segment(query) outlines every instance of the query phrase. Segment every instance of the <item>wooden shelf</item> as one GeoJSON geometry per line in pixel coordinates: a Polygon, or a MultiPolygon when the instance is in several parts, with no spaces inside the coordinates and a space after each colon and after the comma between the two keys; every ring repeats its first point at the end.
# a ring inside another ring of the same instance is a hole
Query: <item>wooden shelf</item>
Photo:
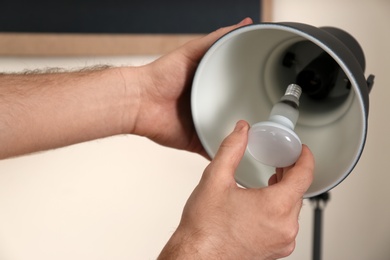
{"type": "Polygon", "coordinates": [[[189,40],[202,36],[195,34],[174,34],[170,35],[164,34],[159,35],[155,34],[151,35],[135,34],[56,34],[17,33],[0,33],[0,56],[70,56],[117,55],[153,55],[166,53],[180,46],[189,40]]]}

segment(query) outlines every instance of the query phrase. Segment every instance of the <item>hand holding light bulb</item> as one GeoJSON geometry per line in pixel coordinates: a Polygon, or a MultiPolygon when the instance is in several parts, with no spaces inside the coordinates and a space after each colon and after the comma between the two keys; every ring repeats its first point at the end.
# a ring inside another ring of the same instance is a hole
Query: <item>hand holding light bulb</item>
{"type": "Polygon", "coordinates": [[[248,140],[248,151],[255,159],[264,164],[275,167],[286,167],[295,163],[301,153],[302,148],[302,144],[298,136],[294,131],[295,126],[298,119],[299,113],[298,109],[299,105],[299,99],[302,92],[301,87],[295,84],[290,84],[281,100],[273,106],[268,121],[260,122],[253,125],[249,131],[248,140]]]}

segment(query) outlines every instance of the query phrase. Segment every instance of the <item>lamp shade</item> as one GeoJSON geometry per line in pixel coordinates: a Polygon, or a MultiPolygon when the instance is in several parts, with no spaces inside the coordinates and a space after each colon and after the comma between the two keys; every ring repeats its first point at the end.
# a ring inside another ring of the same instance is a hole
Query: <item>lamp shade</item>
{"type": "MultiPolygon", "coordinates": [[[[222,141],[230,132],[238,120],[244,119],[252,125],[267,120],[273,105],[278,102],[289,84],[299,84],[302,88],[299,110],[299,117],[294,130],[303,143],[308,145],[315,157],[314,181],[304,197],[316,196],[333,188],[345,179],[357,163],[362,153],[366,139],[369,102],[368,96],[372,78],[368,84],[364,74],[365,61],[363,52],[354,38],[344,31],[330,27],[319,28],[299,23],[263,23],[245,26],[230,32],[216,41],[203,57],[197,69],[193,82],[191,99],[192,113],[196,130],[203,145],[210,157],[214,157],[222,141]]],[[[247,150],[237,169],[235,177],[238,184],[248,188],[260,188],[268,185],[268,180],[276,169],[266,165],[253,158],[247,150]]]]}

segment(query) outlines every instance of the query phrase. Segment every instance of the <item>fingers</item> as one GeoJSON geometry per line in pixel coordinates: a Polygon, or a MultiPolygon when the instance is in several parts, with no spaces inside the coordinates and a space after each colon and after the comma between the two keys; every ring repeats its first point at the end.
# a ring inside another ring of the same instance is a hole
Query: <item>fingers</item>
{"type": "Polygon", "coordinates": [[[209,34],[203,38],[205,44],[209,46],[221,37],[227,33],[233,30],[243,26],[248,25],[253,23],[252,19],[247,17],[237,24],[221,28],[209,34]]]}
{"type": "Polygon", "coordinates": [[[235,171],[245,152],[247,144],[248,136],[249,124],[245,121],[242,120],[237,123],[235,128],[233,132],[228,136],[224,140],[221,145],[215,157],[210,164],[209,168],[213,173],[213,175],[218,175],[218,179],[219,178],[225,179],[229,181],[234,178],[235,171]]]}
{"type": "Polygon", "coordinates": [[[183,51],[185,56],[189,57],[195,61],[193,62],[199,62],[199,61],[204,54],[211,46],[211,45],[221,37],[227,33],[233,30],[246,25],[252,24],[253,22],[251,18],[244,18],[240,23],[230,26],[221,28],[201,38],[191,41],[185,45],[183,47],[183,51]]]}
{"type": "Polygon", "coordinates": [[[268,182],[269,187],[270,186],[279,182],[283,179],[284,174],[292,168],[293,168],[295,164],[290,166],[282,168],[276,168],[275,173],[270,178],[268,182]]]}
{"type": "MultiPolygon", "coordinates": [[[[313,155],[307,146],[303,145],[301,154],[294,166],[290,168],[284,168],[280,178],[281,178],[279,182],[282,185],[289,191],[293,191],[290,195],[296,198],[301,199],[310,186],[313,180],[314,174],[313,176],[314,168],[314,159],[313,155]]],[[[280,175],[280,169],[279,172],[280,175]]]]}
{"type": "Polygon", "coordinates": [[[269,180],[268,183],[269,186],[273,185],[281,181],[283,176],[283,168],[276,168],[275,172],[276,173],[272,175],[269,180]]]}
{"type": "Polygon", "coordinates": [[[268,183],[269,186],[276,184],[278,182],[277,179],[277,174],[276,173],[274,174],[269,178],[268,183]]]}

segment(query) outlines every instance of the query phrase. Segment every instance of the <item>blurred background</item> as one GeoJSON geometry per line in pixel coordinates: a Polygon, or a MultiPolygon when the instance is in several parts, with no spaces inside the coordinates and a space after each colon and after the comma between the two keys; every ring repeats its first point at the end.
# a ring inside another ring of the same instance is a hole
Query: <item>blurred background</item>
{"type": "MultiPolygon", "coordinates": [[[[0,260],[53,259],[155,259],[177,226],[184,204],[197,183],[208,162],[198,155],[163,147],[137,136],[116,136],[51,151],[0,161],[0,260]]],[[[387,49],[390,44],[390,2],[385,0],[361,1],[347,0],[343,1],[297,0],[293,1],[269,0],[258,4],[259,19],[263,21],[294,21],[319,26],[334,26],[345,30],[354,36],[362,46],[366,57],[366,74],[376,75],[374,87],[370,95],[369,131],[364,153],[352,174],[331,192],[331,198],[324,211],[323,250],[323,259],[386,260],[390,258],[390,192],[387,185],[390,181],[390,176],[387,172],[390,146],[388,107],[390,92],[385,81],[388,77],[390,55],[387,49]]],[[[31,69],[52,67],[77,68],[99,64],[128,65],[141,65],[149,62],[185,41],[206,32],[194,32],[176,35],[172,32],[162,35],[128,35],[123,33],[112,35],[99,35],[88,33],[49,35],[34,34],[38,40],[28,34],[15,34],[4,29],[0,36],[0,71],[20,71],[31,69]]],[[[309,201],[305,201],[300,218],[300,231],[295,252],[287,260],[311,260],[313,209],[309,201]]],[[[248,15],[243,14],[236,22],[248,15]]]]}

